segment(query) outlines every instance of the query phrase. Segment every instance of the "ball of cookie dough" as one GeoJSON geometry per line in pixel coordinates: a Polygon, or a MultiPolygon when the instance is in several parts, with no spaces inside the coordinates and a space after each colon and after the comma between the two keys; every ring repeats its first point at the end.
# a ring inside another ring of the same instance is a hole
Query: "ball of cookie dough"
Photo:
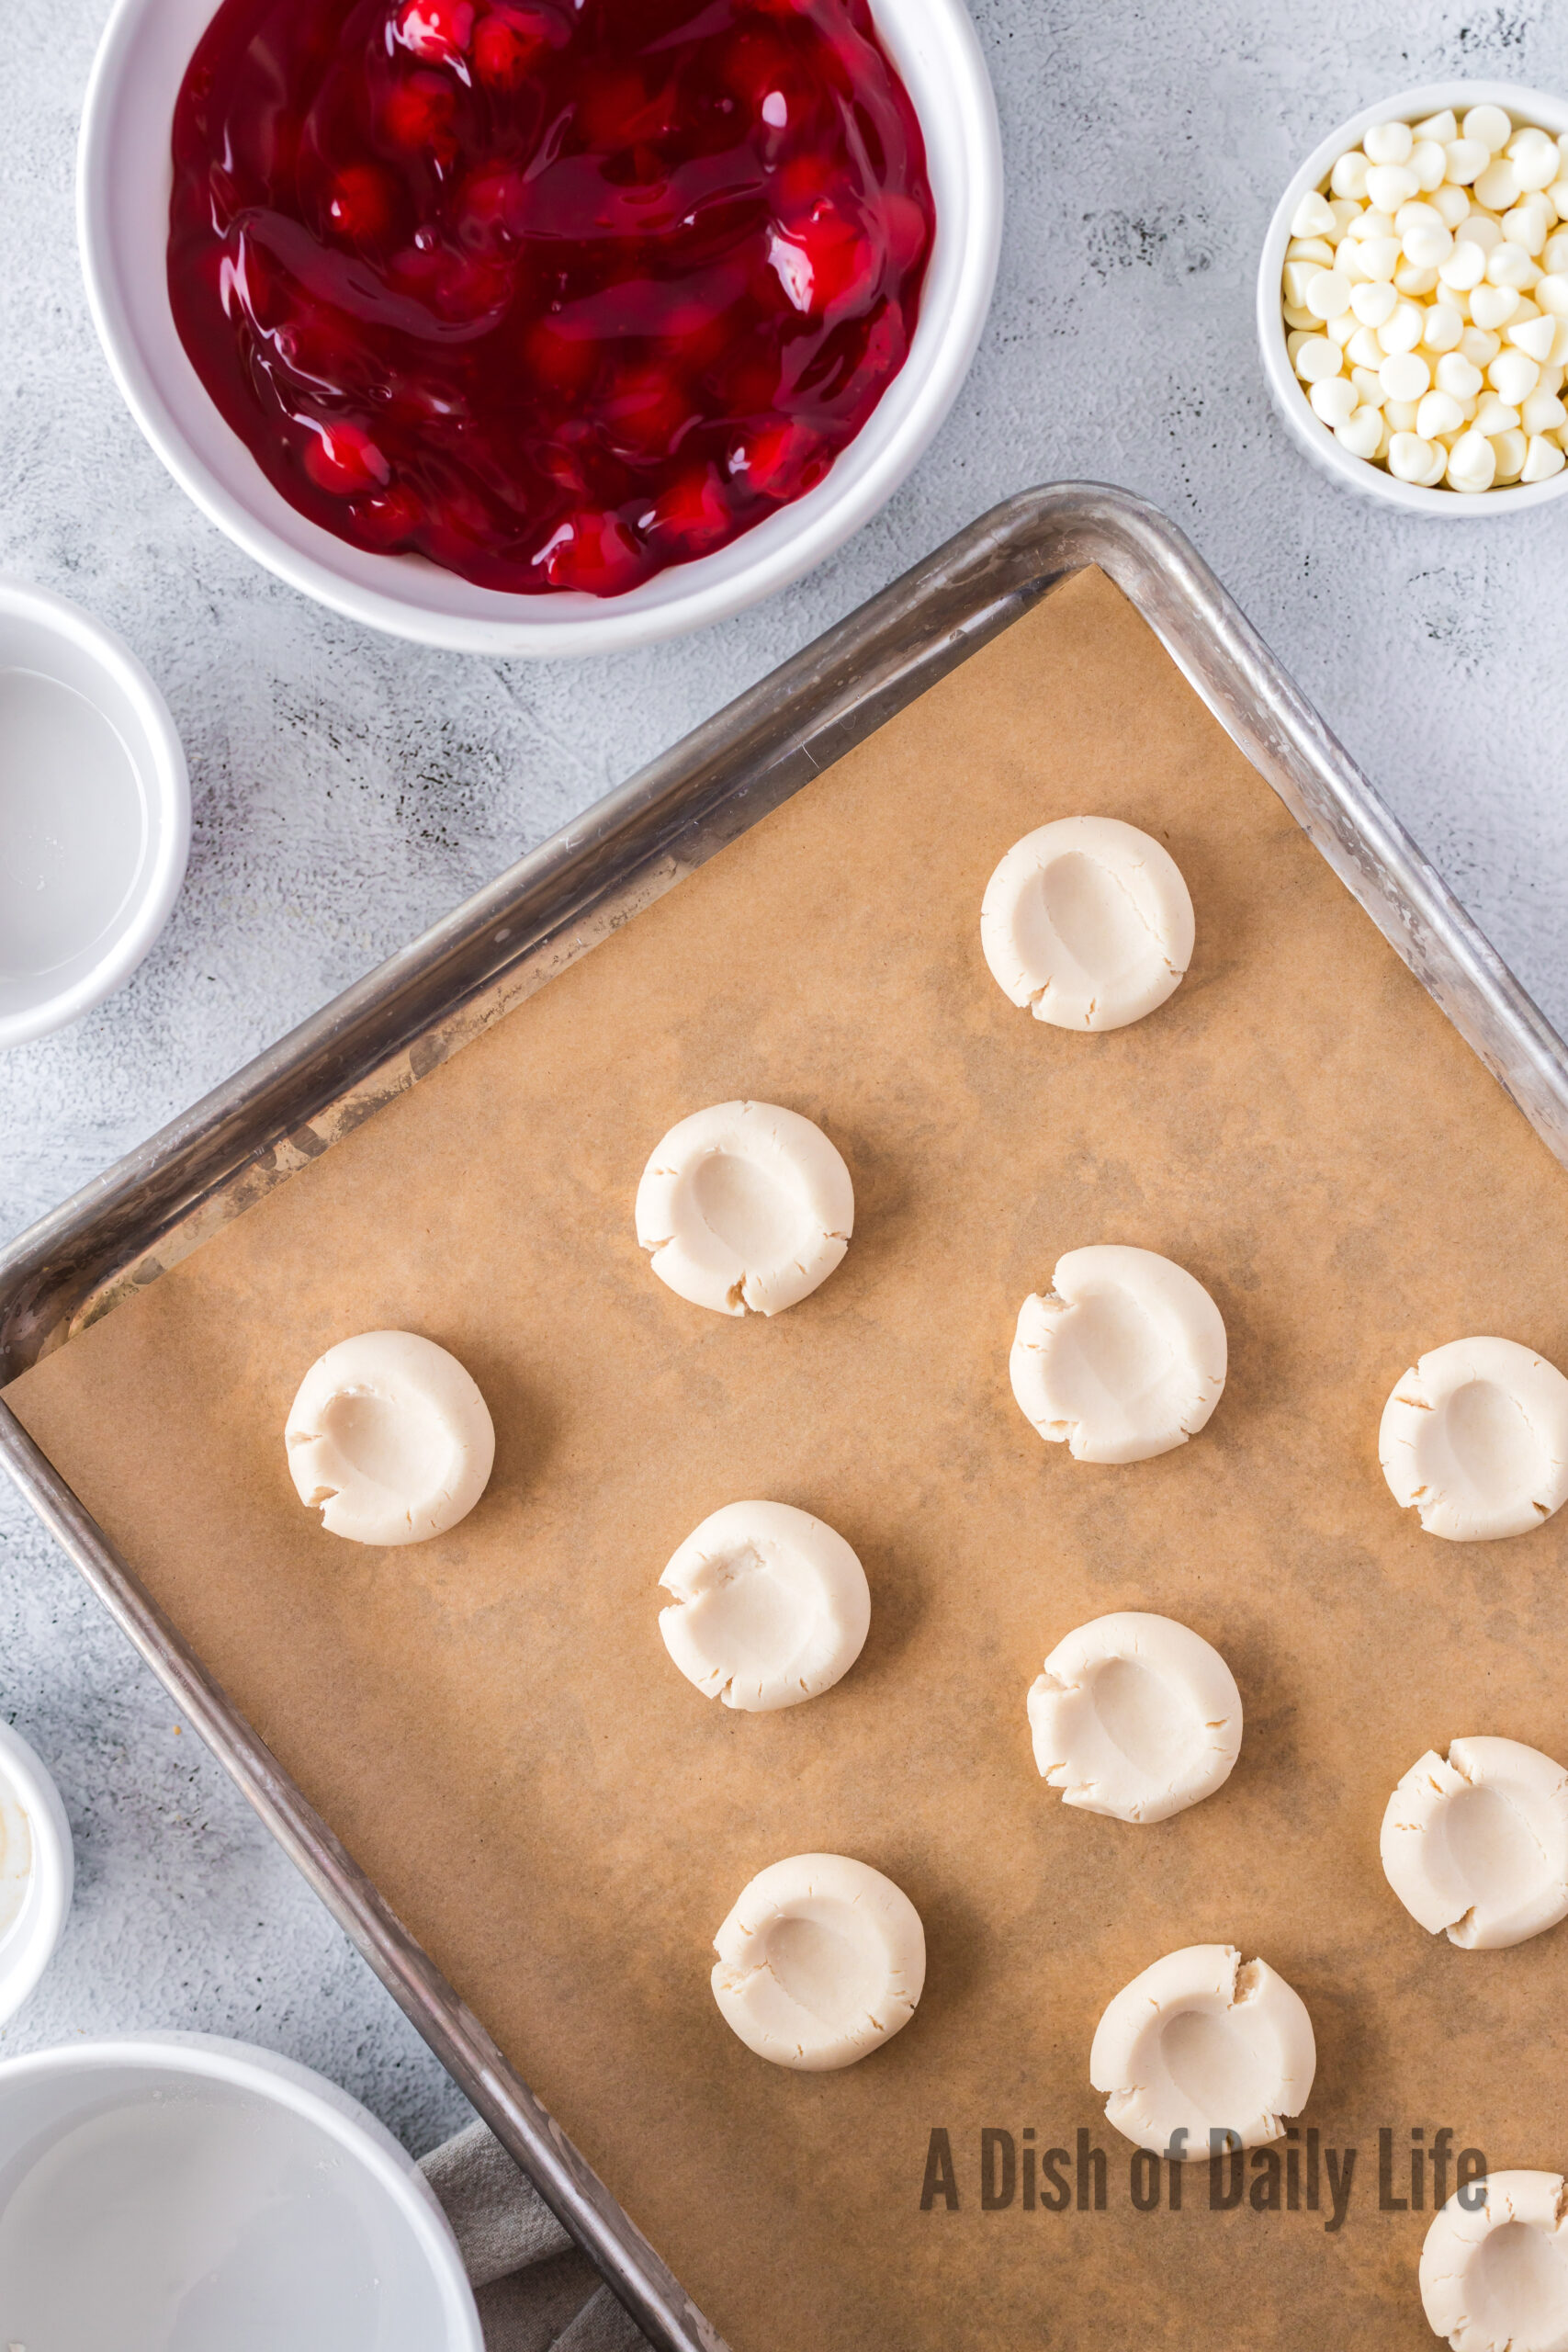
{"type": "Polygon", "coordinates": [[[1503,1737],[1479,1736],[1451,1740],[1446,1759],[1430,1750],[1405,1773],[1388,1802],[1381,1834],[1381,1857],[1389,1883],[1405,1908],[1430,1933],[1445,1932],[1451,1942],[1466,1950],[1511,1948],[1568,1917],[1568,1772],[1535,1748],[1503,1737]]]}
{"type": "Polygon", "coordinates": [[[1189,967],[1195,939],[1191,899],[1179,869],[1159,842],[1122,820],[1103,817],[1076,817],[1050,822],[1022,838],[1003,857],[987,886],[981,913],[981,943],[991,973],[1010,1001],[1058,1028],[1101,1031],[1122,1027],[1153,1012],[1174,992],[1189,967]]]}
{"type": "Polygon", "coordinates": [[[1243,1963],[1235,1947],[1201,1944],[1170,1953],[1137,1976],[1109,2004],[1095,2032],[1090,2057],[1091,2082],[1107,2098],[1107,2120],[1134,2144],[1160,2153],[1208,2157],[1211,2132],[1231,2132],[1243,2149],[1276,2141],[1307,2102],[1315,2071],[1315,2043],[1309,2015],[1297,1992],[1261,1960],[1243,1963]],[[1187,2139],[1173,2148],[1173,2135],[1184,2132],[1187,2139]]]}
{"type": "Polygon", "coordinates": [[[1014,1396],[1028,1420],[1046,1442],[1066,1443],[1075,1460],[1122,1464],[1151,1458],[1180,1445],[1205,1426],[1224,1387],[1227,1361],[1225,1330],[1218,1308],[1206,1290],[1187,1271],[1152,1251],[1118,1245],[1096,1245],[1067,1252],[1055,1264],[1049,1294],[1027,1297],[1020,1312],[1009,1366],[1014,1396]]]}
{"type": "Polygon", "coordinates": [[[302,1503],[320,1510],[326,1531],[360,1544],[390,1546],[423,1541],[451,1528],[474,1507],[486,1487],[494,1460],[494,1427],[479,1389],[463,1365],[433,1340],[405,1331],[371,1331],[344,1340],[327,1351],[307,1372],[289,1411],[285,1434],[289,1471],[302,1503]]]}
{"type": "Polygon", "coordinates": [[[1427,2319],[1437,2335],[1446,2336],[1454,2352],[1568,2352],[1568,2189],[1561,2174],[1518,2169],[1495,2172],[1450,2199],[1434,2218],[1425,2237],[1419,2267],[1420,2294],[1427,2319]]]}
{"type": "Polygon", "coordinates": [[[1454,1541],[1489,1540],[1528,1532],[1555,1513],[1568,1498],[1568,1378],[1519,1342],[1484,1336],[1451,1342],[1427,1352],[1395,1386],[1384,1408],[1379,1433],[1379,1455],[1389,1487],[1401,1507],[1416,1509],[1424,1531],[1454,1541]]]}
{"type": "Polygon", "coordinates": [[[1139,1825],[1162,1821],[1212,1795],[1227,1780],[1239,1752],[1243,1725],[1241,1700],[1234,1677],[1220,1653],[1190,1629],[1160,1614],[1126,1611],[1102,1616],[1074,1630],[1054,1649],[1027,1697],[1035,1762],[1048,1784],[1062,1791],[1064,1804],[1139,1825]]]}
{"type": "Polygon", "coordinates": [[[660,1612],[660,1630],[675,1666],[704,1694],[746,1713],[770,1711],[798,1704],[833,1687],[859,1657],[870,1625],[870,1594],[862,1563],[844,1537],[804,1510],[774,1501],[741,1501],[728,1505],[705,1519],[676,1551],[659,1581],[673,1601],[660,1612]]]}
{"type": "Polygon", "coordinates": [[[762,1871],[747,1885],[713,1941],[719,1957],[710,1978],[716,2001],[728,2024],[751,2051],[776,2064],[803,2071],[831,2071],[857,2062],[904,2028],[913,2014],[923,1988],[926,1955],[922,1924],[911,1902],[893,1882],[861,1861],[838,1855],[805,1854],[781,1860],[762,1871]]]}
{"type": "Polygon", "coordinates": [[[851,1176],[840,1153],[818,1126],[795,1112],[765,1103],[735,1101],[699,1111],[678,1123],[660,1141],[645,1168],[635,1204],[637,1239],[651,1255],[652,1271],[677,1295],[695,1305],[739,1317],[749,1308],[770,1316],[795,1304],[818,1287],[840,1262],[852,1232],[854,1203],[851,1176]]]}

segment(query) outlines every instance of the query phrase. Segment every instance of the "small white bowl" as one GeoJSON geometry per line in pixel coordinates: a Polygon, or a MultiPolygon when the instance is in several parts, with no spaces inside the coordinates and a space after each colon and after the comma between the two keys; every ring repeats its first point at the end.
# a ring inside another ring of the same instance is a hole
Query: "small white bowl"
{"type": "Polygon", "coordinates": [[[1416,121],[1449,107],[1458,116],[1483,102],[1502,107],[1520,128],[1534,124],[1559,137],[1568,131],[1568,101],[1507,83],[1447,82],[1404,91],[1359,111],[1318,145],[1292,179],[1274,213],[1262,249],[1258,282],[1257,324],[1265,375],[1273,401],[1290,434],[1305,454],[1341,484],[1408,513],[1469,522],[1500,518],[1550,502],[1568,492],[1568,467],[1545,481],[1471,494],[1403,482],[1380,467],[1346,451],[1314,413],[1289,360],[1281,300],[1282,272],[1292,218],[1303,197],[1325,180],[1338,156],[1359,144],[1368,128],[1383,121],[1416,121]]]}
{"type": "Polygon", "coordinates": [[[11,1727],[0,1722],[0,2022],[12,2017],[34,1989],[56,1947],[71,1905],[73,1884],[73,1847],[63,1806],[49,1772],[28,1743],[11,1727]]]}
{"type": "Polygon", "coordinates": [[[6,2334],[31,2346],[110,2345],[141,2352],[171,2345],[279,2344],[293,2352],[331,2352],[374,2344],[378,2352],[484,2352],[477,2310],[451,2228],[418,2167],[378,2121],[331,2082],[275,2053],[217,2037],[174,2033],[77,2043],[0,2062],[0,2294],[6,2334]]]}
{"type": "Polygon", "coordinates": [[[185,757],[164,700],[126,644],[72,603],[24,582],[0,579],[0,1047],[33,1039],[73,1021],[120,986],[141,961],[166,922],[183,881],[189,846],[190,802],[185,757]]]}
{"type": "Polygon", "coordinates": [[[903,77],[923,129],[937,232],[910,354],[865,425],[816,489],[714,554],[672,567],[623,595],[603,600],[575,591],[525,597],[480,588],[417,557],[379,555],[353,548],[299,514],[270,482],[204,391],[175,333],[166,286],[172,111],[186,65],[217,0],[118,0],[95,62],[83,114],[77,187],[78,232],[89,305],[112,371],[141,428],[183,490],[246,552],[292,585],[351,618],[433,646],[491,655],[596,653],[664,639],[734,614],[795,580],[836,549],[884,503],[908,475],[943,420],[970,366],[988,309],[999,248],[1002,172],[994,96],[964,0],[871,0],[877,27],[903,77]]]}

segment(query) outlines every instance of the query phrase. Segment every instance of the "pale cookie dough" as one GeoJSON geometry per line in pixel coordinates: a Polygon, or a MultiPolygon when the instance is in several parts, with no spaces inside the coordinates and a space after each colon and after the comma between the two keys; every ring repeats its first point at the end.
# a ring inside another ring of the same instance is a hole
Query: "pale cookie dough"
{"type": "Polygon", "coordinates": [[[1169,1953],[1134,1979],[1108,2006],[1095,2032],[1090,2057],[1091,2082],[1108,2097],[1105,2113],[1111,2124],[1136,2145],[1158,2152],[1208,2157],[1211,2132],[1229,2131],[1244,2148],[1272,2143],[1306,2104],[1315,2071],[1315,2042],[1308,2012],[1296,1991],[1260,1960],[1243,1963],[1235,1947],[1203,1944],[1169,1953]],[[1188,2138],[1172,2148],[1173,2135],[1184,2131],[1188,2138]]]}
{"type": "Polygon", "coordinates": [[[1240,1695],[1226,1662],[1208,1642],[1181,1623],[1156,1613],[1119,1612],[1096,1619],[1069,1634],[1052,1652],[1028,1694],[1027,1707],[1037,1769],[1067,1804],[1139,1825],[1162,1821],[1213,1794],[1229,1776],[1239,1750],[1243,1726],[1240,1695]]]}
{"type": "Polygon", "coordinates": [[[333,1534],[367,1544],[396,1545],[422,1541],[449,1530],[477,1504],[490,1478],[494,1454],[494,1428],[483,1397],[468,1373],[450,1353],[424,1337],[402,1331],[373,1331],[339,1341],[310,1367],[297,1394],[285,1430],[289,1471],[302,1503],[321,1509],[322,1526],[333,1534]]]}
{"type": "Polygon", "coordinates": [[[1568,1772],[1546,1755],[1508,1738],[1479,1736],[1451,1740],[1447,1760],[1430,1750],[1404,1776],[1388,1802],[1381,1834],[1381,1858],[1389,1883],[1410,1915],[1433,1935],[1443,1930],[1457,1947],[1484,1950],[1511,1948],[1568,1917],[1568,1772]]]}
{"type": "Polygon", "coordinates": [[[1077,1461],[1122,1464],[1145,1460],[1179,1446],[1205,1426],[1225,1385],[1227,1357],[1224,1326],[1213,1298],[1190,1273],[1155,1252],[1117,1245],[1096,1245],[1067,1252],[1055,1263],[1051,1292],[1028,1297],[1020,1311],[1010,1364],[1012,1391],[1023,1413],[1043,1440],[1066,1443],[1077,1461]]]}
{"type": "Polygon", "coordinates": [[[714,1939],[719,1958],[710,1979],[716,2001],[728,2024],[753,2052],[777,2064],[804,2071],[825,2071],[850,2065],[883,2043],[910,2020],[923,1988],[926,1954],[921,1919],[903,1892],[884,1875],[858,1860],[836,1855],[806,1854],[775,1862],[750,1882],[714,1939]]]}
{"type": "Polygon", "coordinates": [[[1383,1408],[1378,1452],[1385,1477],[1398,1504],[1416,1510],[1424,1531],[1457,1542],[1519,1535],[1541,1524],[1568,1500],[1568,1378],[1519,1342],[1483,1336],[1451,1342],[1426,1353],[1396,1385],[1383,1408]]]}
{"type": "Polygon", "coordinates": [[[1129,823],[1105,817],[1075,817],[1049,822],[1019,841],[1001,860],[986,888],[981,913],[981,943],[990,972],[1010,1000],[1048,1023],[1067,1029],[1102,1031],[1122,1027],[1153,1012],[1174,992],[1189,967],[1194,944],[1194,910],[1182,874],[1161,844],[1129,823]]]}
{"type": "Polygon", "coordinates": [[[1520,2169],[1494,2172],[1484,2180],[1485,2199],[1478,2211],[1467,2211],[1456,2193],[1434,2218],[1425,2238],[1419,2267],[1420,2295],[1428,2323],[1458,2352],[1568,2352],[1568,2194],[1562,2174],[1520,2169]]]}
{"type": "Polygon", "coordinates": [[[726,1506],[705,1520],[676,1551],[659,1581],[674,1601],[660,1613],[660,1629],[672,1661],[698,1690],[735,1709],[758,1713],[795,1705],[828,1690],[848,1671],[860,1655],[870,1625],[870,1593],[860,1559],[841,1535],[804,1510],[773,1501],[740,1501],[726,1506]]]}
{"type": "Polygon", "coordinates": [[[692,1304],[739,1317],[749,1308],[771,1316],[802,1300],[826,1280],[841,1261],[853,1230],[852,1182],[841,1156],[818,1125],[793,1111],[764,1103],[735,1101],[698,1112],[679,1122],[661,1140],[645,1168],[635,1204],[637,1238],[660,1281],[692,1304]]]}

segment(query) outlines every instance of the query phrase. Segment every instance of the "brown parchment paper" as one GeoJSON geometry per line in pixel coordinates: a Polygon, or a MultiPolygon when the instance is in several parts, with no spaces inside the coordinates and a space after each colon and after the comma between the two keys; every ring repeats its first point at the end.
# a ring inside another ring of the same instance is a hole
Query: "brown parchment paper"
{"type": "Polygon", "coordinates": [[[1505,1953],[1461,1953],[1412,1923],[1381,1877],[1377,1832],[1393,1783],[1428,1745],[1493,1731],[1565,1755],[1563,1523],[1490,1546],[1441,1544],[1393,1506],[1375,1458],[1382,1402],[1419,1351],[1464,1333],[1506,1333],[1568,1363],[1568,1181],[1104,578],[1085,573],[526,1004],[145,1291],[14,1384],[7,1397],[273,1747],[739,2352],[992,2352],[998,2347],[1410,2352],[1429,2343],[1416,2285],[1426,2213],[1378,2211],[1378,2128],[1392,2130],[1402,2195],[1411,2129],[1448,2127],[1497,2166],[1568,2165],[1567,1928],[1505,1953]],[[1357,2158],[1348,2214],[1207,2210],[1207,2165],[1190,2167],[1181,2211],[1132,2210],[1129,2155],[1087,2082],[1091,2030],[1111,1995],[1166,1950],[1216,1939],[1268,1958],[1306,1998],[1320,2052],[1308,2122],[1357,2158]],[[1208,1430],[1174,1454],[1130,1468],[1087,1467],[1036,1439],[1010,1397],[1006,1363],[1017,1306],[1066,1248],[1123,1240],[1172,1255],[1213,1292],[1230,1333],[1230,1384],[1208,1430]],[[776,1320],[719,1318],[665,1292],[635,1244],[632,1199],[647,1152],[679,1115],[742,1094],[797,1107],[840,1143],[857,1187],[855,1240],[825,1288],[776,1320]],[[864,1857],[905,1886],[926,1922],[928,1989],[910,2028],[866,2063],[829,2076],[775,2071],[733,2039],[711,2002],[709,1939],[747,1878],[776,1857],[818,1848],[864,1857]],[[1166,841],[1191,886],[1199,945],[1187,982],[1155,1017],[1104,1037],[1058,1034],[1008,1005],[983,966],[976,919],[992,865],[1029,827],[1082,810],[1119,814],[1166,841]],[[500,1442],[488,1497],[446,1539],[383,1554],[331,1539],[293,1498],[280,1433],[302,1371],[334,1339],[380,1325],[428,1332],[469,1365],[492,1406],[500,1442]],[[1145,1830],[1067,1811],[1034,1773],[1023,1699],[1045,1653],[1075,1623],[1119,1606],[1174,1613],[1222,1647],[1244,1693],[1246,1743],[1223,1792],[1145,1830]],[[863,1555],[874,1601],[864,1657],[830,1695],[757,1719],[708,1704],[673,1670],[656,1631],[657,1575],[700,1517],[748,1494],[791,1500],[828,1518],[863,1555]],[[1108,2154],[1106,2211],[981,2210],[981,2128],[1074,2150],[1080,2125],[1108,2154]],[[961,2204],[919,2210],[931,2129],[950,2132],[961,2204]]]}

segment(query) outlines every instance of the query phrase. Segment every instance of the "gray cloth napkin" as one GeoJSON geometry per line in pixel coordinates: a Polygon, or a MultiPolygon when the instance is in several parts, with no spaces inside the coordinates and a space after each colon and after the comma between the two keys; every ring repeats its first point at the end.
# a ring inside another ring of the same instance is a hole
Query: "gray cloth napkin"
{"type": "Polygon", "coordinates": [[[478,2121],[426,2155],[420,2166],[452,2225],[475,2293],[487,2352],[649,2352],[644,2335],[485,2124],[478,2121]]]}

